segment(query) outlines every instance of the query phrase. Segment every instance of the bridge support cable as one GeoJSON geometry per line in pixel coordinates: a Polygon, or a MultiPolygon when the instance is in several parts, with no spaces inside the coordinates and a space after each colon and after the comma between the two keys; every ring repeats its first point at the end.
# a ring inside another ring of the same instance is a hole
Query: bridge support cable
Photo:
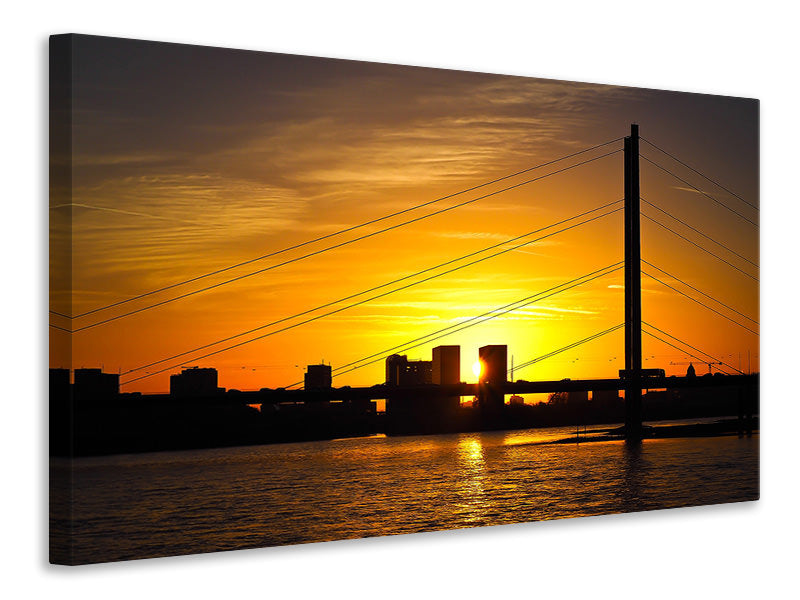
{"type": "MultiPolygon", "coordinates": [[[[556,355],[572,349],[597,339],[624,327],[624,322],[617,325],[578,341],[538,357],[525,362],[514,367],[515,372],[522,369],[552,357],[556,355]]],[[[510,368],[507,372],[511,372],[510,368]]]]}
{"type": "MultiPolygon", "coordinates": [[[[554,287],[516,301],[491,310],[466,320],[370,355],[361,358],[331,370],[334,377],[359,369],[383,360],[387,357],[400,351],[406,351],[419,347],[503,315],[556,295],[622,269],[622,261],[620,261],[554,287]]],[[[296,382],[287,386],[286,389],[304,384],[302,382],[296,382]]]]}
{"type": "Polygon", "coordinates": [[[680,238],[684,240],[722,262],[757,282],[759,281],[759,279],[730,262],[705,248],[693,241],[670,228],[659,221],[651,217],[644,213],[641,213],[643,217],[656,224],[680,238]]]}
{"type": "MultiPolygon", "coordinates": [[[[657,335],[644,329],[642,332],[648,335],[694,358],[702,363],[708,363],[709,357],[714,362],[725,366],[740,374],[744,375],[745,373],[716,357],[699,349],[652,325],[645,323],[646,326],[661,333],[683,345],[696,351],[706,358],[700,357],[688,351],[684,348],[678,347],[657,335]]],[[[724,373],[729,375],[731,373],[724,373]]]]}
{"type": "Polygon", "coordinates": [[[759,336],[759,332],[754,330],[709,306],[701,301],[670,285],[658,278],[644,271],[642,273],[646,276],[654,280],[668,288],[682,295],[709,310],[757,336],[759,336]]]}
{"type": "Polygon", "coordinates": [[[744,215],[692,184],[686,180],[652,160],[643,155],[642,154],[641,158],[693,189],[702,195],[713,201],[752,225],[759,228],[759,224],[744,215]]]}
{"type": "Polygon", "coordinates": [[[686,282],[674,275],[660,268],[644,259],[642,259],[642,262],[688,287],[720,305],[737,314],[752,322],[756,325],[760,325],[760,323],[754,319],[726,304],[712,296],[706,293],[694,286],[686,282]]]}
{"type": "MultiPolygon", "coordinates": [[[[539,237],[505,249],[495,253],[435,274],[425,278],[319,315],[259,337],[254,339],[259,339],[297,327],[392,294],[412,287],[515,250],[591,222],[622,210],[618,208],[539,237]]],[[[225,338],[128,370],[123,375],[135,372],[233,340],[321,309],[393,284],[398,282],[475,255],[496,247],[506,245],[508,240],[481,250],[401,278],[317,307],[303,311],[225,338]]],[[[590,211],[587,214],[617,203],[617,201],[590,211]]],[[[530,233],[511,239],[515,240],[529,236],[535,232],[530,233]]],[[[556,225],[554,224],[534,231],[540,231],[551,228],[556,225]]],[[[579,215],[566,220],[572,220],[584,215],[579,215]]]]}
{"type": "Polygon", "coordinates": [[[760,210],[758,206],[748,201],[738,194],[732,191],[718,182],[692,167],[674,155],[661,148],[652,142],[643,137],[639,138],[658,151],[664,154],[706,180],[715,185],[724,191],[756,210],[760,210]]]}
{"type": "Polygon", "coordinates": [[[648,201],[644,198],[640,198],[642,202],[657,210],[700,235],[708,240],[755,267],[759,268],[759,264],[738,253],[726,245],[705,234],[701,231],[688,223],[680,219],[673,214],[648,201]]]}
{"type": "MultiPolygon", "coordinates": [[[[622,138],[617,138],[505,176],[426,202],[322,236],[244,261],[231,265],[106,305],[70,317],[59,313],[52,313],[71,319],[77,319],[83,317],[191,283],[294,250],[404,214],[518,176],[618,142],[622,138]]],[[[504,188],[403,222],[299,257],[219,283],[188,294],[183,294],[169,300],[169,302],[251,276],[334,249],[384,233],[403,226],[447,212],[478,201],[546,178],[588,164],[619,152],[618,149],[504,188]]],[[[150,307],[161,306],[161,302],[150,307]]]]}
{"type": "MultiPolygon", "coordinates": [[[[483,249],[460,257],[422,271],[410,276],[402,278],[396,281],[400,281],[407,278],[466,258],[523,238],[592,213],[614,205],[621,201],[615,201],[557,222],[552,224],[510,239],[483,249]]],[[[81,331],[107,323],[132,314],[146,310],[146,308],[142,308],[125,314],[72,330],[73,333],[81,331]]],[[[545,238],[589,222],[595,219],[590,219],[581,223],[565,228],[560,231],[549,234],[535,240],[532,240],[508,250],[499,253],[492,256],[496,256],[504,253],[535,242],[545,238]]],[[[595,218],[601,218],[616,211],[611,211],[595,218]]],[[[168,300],[158,304],[159,305],[164,304],[173,300],[168,300]]],[[[367,292],[362,292],[356,295],[362,294],[367,292]]],[[[150,308],[157,306],[153,304],[150,308]]],[[[223,283],[217,285],[223,285],[223,283]]]]}

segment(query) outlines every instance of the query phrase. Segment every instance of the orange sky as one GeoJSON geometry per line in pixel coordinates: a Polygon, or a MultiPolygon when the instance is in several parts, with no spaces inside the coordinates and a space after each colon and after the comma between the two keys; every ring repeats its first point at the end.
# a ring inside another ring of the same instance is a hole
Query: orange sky
{"type": "MultiPolygon", "coordinates": [[[[628,134],[630,122],[639,122],[642,135],[754,204],[758,204],[758,103],[750,100],[365,63],[82,37],[75,47],[72,189],[54,180],[51,193],[51,310],[77,314],[334,232],[628,134]],[[65,245],[72,244],[72,272],[63,268],[65,245]]],[[[402,277],[622,198],[622,153],[364,240],[72,335],[51,328],[51,367],[101,367],[122,373],[402,277]]],[[[203,351],[122,376],[122,382],[168,366],[173,369],[123,386],[123,391],[164,392],[170,376],[183,365],[216,366],[221,387],[244,389],[285,386],[301,380],[305,365],[325,360],[337,368],[623,259],[622,212],[320,320],[200,360],[198,356],[431,275],[435,271],[203,351]]],[[[461,344],[463,380],[470,380],[479,345],[506,344],[518,364],[624,321],[621,271],[408,352],[409,358],[428,358],[435,344],[461,344]]],[[[758,368],[758,337],[652,280],[643,277],[643,320],[735,366],[758,368]]],[[[643,218],[642,257],[758,322],[758,282],[643,218]]],[[[758,228],[642,160],[641,196],[758,264],[758,228]]],[[[378,223],[74,321],[79,327],[294,258],[622,147],[621,143],[378,223]]],[[[517,379],[606,378],[622,367],[623,339],[621,330],[516,373],[517,379]]],[[[643,143],[642,152],[755,222],[759,212],[643,143]]],[[[645,365],[683,374],[689,356],[644,335],[645,365]]],[[[645,205],[643,211],[757,278],[757,268],[645,205]]],[[[382,361],[334,379],[336,385],[370,385],[383,381],[382,361]]],[[[654,274],[754,330],[759,326],[646,266],[654,274]]],[[[68,327],[69,321],[51,315],[51,323],[68,327]]]]}

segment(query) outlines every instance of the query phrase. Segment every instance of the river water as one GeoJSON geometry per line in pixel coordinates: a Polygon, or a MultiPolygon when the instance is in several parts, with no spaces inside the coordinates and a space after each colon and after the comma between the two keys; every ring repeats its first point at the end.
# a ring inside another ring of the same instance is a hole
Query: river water
{"type": "MultiPolygon", "coordinates": [[[[87,563],[396,534],[749,500],[758,498],[758,436],[649,440],[633,449],[621,442],[598,442],[579,444],[538,444],[575,433],[574,427],[548,429],[391,438],[384,437],[76,459],[73,464],[73,563],[87,563]]],[[[63,476],[68,463],[54,459],[51,466],[55,477],[63,476]]],[[[67,519],[66,508],[54,505],[52,519],[67,519]]]]}

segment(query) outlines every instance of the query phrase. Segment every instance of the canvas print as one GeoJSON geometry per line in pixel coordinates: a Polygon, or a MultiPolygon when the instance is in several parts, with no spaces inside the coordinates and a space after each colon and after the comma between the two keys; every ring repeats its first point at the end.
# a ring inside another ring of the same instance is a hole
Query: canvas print
{"type": "Polygon", "coordinates": [[[756,500],[759,496],[759,105],[752,99],[80,35],[57,35],[50,39],[50,356],[49,360],[50,560],[74,565],[756,500]]]}

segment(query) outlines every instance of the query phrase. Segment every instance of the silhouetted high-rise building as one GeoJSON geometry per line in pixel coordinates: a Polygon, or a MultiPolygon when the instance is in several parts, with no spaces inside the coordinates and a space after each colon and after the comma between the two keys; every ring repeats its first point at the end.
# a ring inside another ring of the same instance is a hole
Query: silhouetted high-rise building
{"type": "Polygon", "coordinates": [[[388,357],[385,362],[386,376],[385,383],[388,385],[393,385],[395,386],[399,384],[400,376],[401,371],[407,363],[407,357],[395,354],[388,357]]]}
{"type": "Polygon", "coordinates": [[[479,405],[487,424],[496,417],[503,408],[504,402],[504,395],[502,387],[507,381],[507,345],[490,345],[479,348],[479,358],[482,364],[482,370],[479,383],[479,405]]]}
{"type": "Polygon", "coordinates": [[[320,364],[318,365],[308,365],[307,370],[304,376],[304,390],[325,389],[330,389],[332,386],[332,369],[331,365],[320,364]]]}
{"type": "Polygon", "coordinates": [[[192,397],[211,396],[216,394],[221,391],[218,387],[218,373],[216,369],[212,368],[191,367],[183,370],[180,374],[175,374],[170,376],[170,394],[179,397],[192,397]]]}
{"type": "Polygon", "coordinates": [[[455,345],[433,347],[432,356],[432,383],[437,384],[455,384],[460,382],[460,346],[455,345]]]}
{"type": "MultiPolygon", "coordinates": [[[[436,346],[432,351],[432,383],[440,385],[455,384],[460,383],[460,346],[456,345],[436,346]]],[[[430,399],[428,410],[434,430],[446,431],[454,429],[460,405],[460,397],[456,395],[438,395],[430,399]]]]}
{"type": "Polygon", "coordinates": [[[89,369],[75,369],[74,374],[74,394],[77,399],[87,399],[98,400],[113,399],[117,397],[119,393],[119,374],[104,373],[99,369],[89,369]]]}
{"type": "Polygon", "coordinates": [[[483,366],[481,381],[496,384],[505,383],[507,380],[507,345],[490,345],[479,348],[479,358],[483,366]]]}

